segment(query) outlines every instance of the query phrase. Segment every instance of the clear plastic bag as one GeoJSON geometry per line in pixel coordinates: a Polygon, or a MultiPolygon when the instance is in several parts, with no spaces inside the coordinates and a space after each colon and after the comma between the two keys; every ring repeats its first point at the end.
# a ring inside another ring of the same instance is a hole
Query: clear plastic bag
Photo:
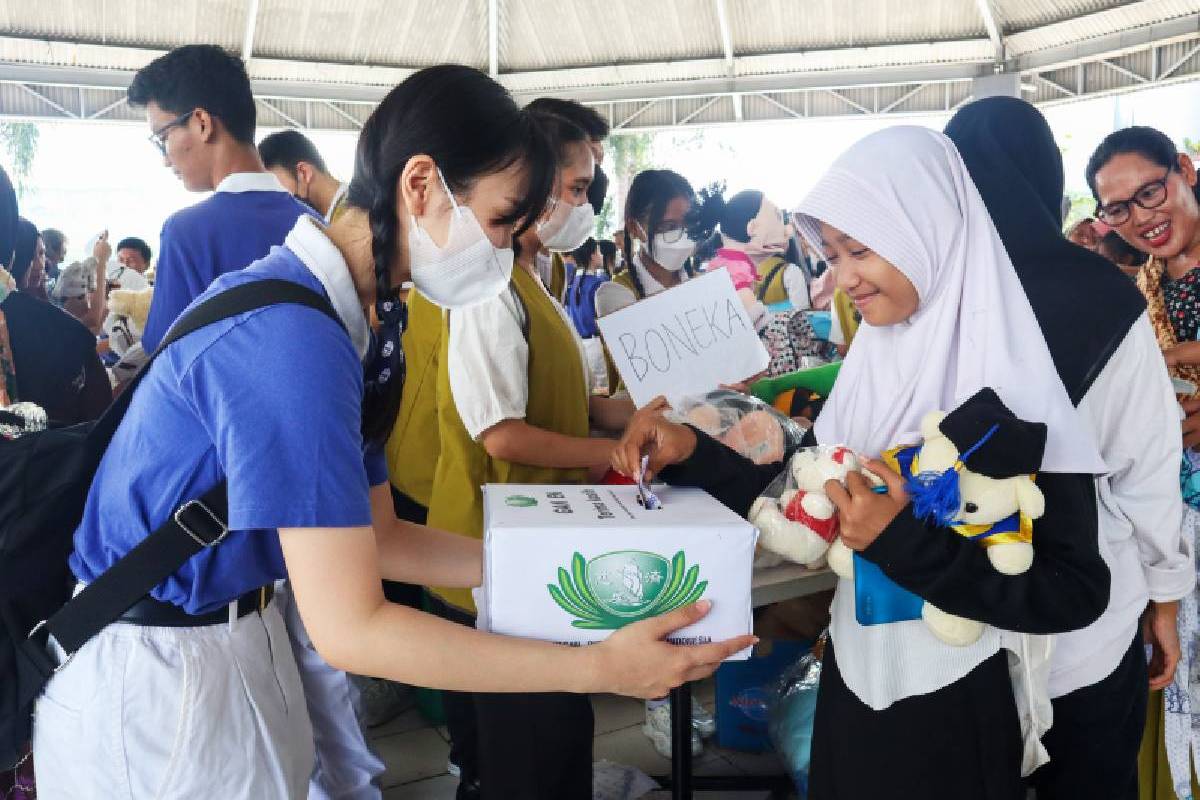
{"type": "Polygon", "coordinates": [[[813,568],[824,566],[827,552],[838,535],[838,522],[836,507],[824,492],[826,481],[835,480],[844,484],[847,474],[858,471],[874,485],[883,484],[878,477],[862,468],[862,460],[848,447],[823,445],[802,448],[792,455],[783,473],[772,482],[751,507],[749,519],[759,530],[761,547],[786,559],[813,568]]]}
{"type": "Polygon", "coordinates": [[[684,398],[678,402],[669,417],[674,421],[693,425],[755,463],[760,465],[782,461],[787,454],[799,447],[805,431],[798,423],[755,397],[728,390],[718,390],[696,397],[684,398]]]}
{"type": "Polygon", "coordinates": [[[769,710],[768,729],[771,740],[801,795],[807,796],[814,717],[823,663],[823,652],[826,634],[822,634],[813,650],[803,656],[782,674],[773,694],[769,710]]]}

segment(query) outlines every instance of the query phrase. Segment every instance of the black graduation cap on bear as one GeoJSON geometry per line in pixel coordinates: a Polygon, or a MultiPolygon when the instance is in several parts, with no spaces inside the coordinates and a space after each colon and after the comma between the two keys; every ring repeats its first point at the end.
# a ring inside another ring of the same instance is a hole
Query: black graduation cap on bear
{"type": "Polygon", "coordinates": [[[1040,469],[1046,444],[1047,430],[1045,423],[1022,421],[1003,403],[993,389],[989,387],[981,390],[945,417],[938,427],[955,446],[965,467],[975,473],[992,478],[1000,479],[1032,474],[1040,469]]]}

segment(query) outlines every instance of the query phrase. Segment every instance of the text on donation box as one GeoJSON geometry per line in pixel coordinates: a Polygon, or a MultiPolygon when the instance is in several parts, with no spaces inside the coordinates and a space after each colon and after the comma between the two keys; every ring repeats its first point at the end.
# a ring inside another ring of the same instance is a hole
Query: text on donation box
{"type": "Polygon", "coordinates": [[[601,318],[598,323],[607,347],[634,402],[640,407],[662,394],[670,400],[715,390],[719,385],[740,382],[763,371],[768,365],[769,357],[726,270],[718,270],[601,318]]]}

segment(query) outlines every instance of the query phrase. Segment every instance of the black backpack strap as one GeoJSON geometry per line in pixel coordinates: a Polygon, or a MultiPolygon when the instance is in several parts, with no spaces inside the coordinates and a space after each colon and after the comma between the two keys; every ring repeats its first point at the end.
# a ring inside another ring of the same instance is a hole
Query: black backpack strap
{"type": "Polygon", "coordinates": [[[94,424],[91,435],[104,444],[111,438],[128,408],[134,392],[158,356],[170,345],[187,335],[210,324],[254,310],[268,306],[287,303],[307,306],[324,313],[344,328],[342,321],[326,297],[295,282],[281,279],[265,279],[241,284],[214,296],[188,311],[174,323],[158,347],[122,392],[94,424]]]}
{"type": "Polygon", "coordinates": [[[757,298],[760,303],[764,301],[765,296],[773,281],[786,266],[788,262],[781,258],[778,263],[771,269],[763,280],[758,289],[757,298]]]}
{"type": "MultiPolygon", "coordinates": [[[[226,486],[224,480],[197,500],[185,501],[168,520],[127,553],[48,620],[38,624],[22,644],[21,653],[28,660],[25,666],[49,675],[59,668],[46,649],[47,635],[52,635],[69,656],[133,605],[201,550],[218,545],[228,534],[226,486]]],[[[151,364],[170,344],[210,324],[259,308],[285,303],[303,305],[319,310],[342,325],[340,318],[324,296],[291,281],[271,279],[242,284],[210,298],[178,320],[134,381],[138,383],[151,364]]],[[[120,399],[125,401],[105,414],[119,423],[136,386],[132,384],[120,399]]]]}

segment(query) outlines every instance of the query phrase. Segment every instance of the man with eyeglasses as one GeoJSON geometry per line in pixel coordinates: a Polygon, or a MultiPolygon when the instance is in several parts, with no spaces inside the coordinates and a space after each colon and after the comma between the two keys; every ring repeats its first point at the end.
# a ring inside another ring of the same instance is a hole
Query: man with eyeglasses
{"type": "MultiPolygon", "coordinates": [[[[169,217],[162,229],[154,295],[141,341],[146,352],[153,352],[180,313],[221,273],[242,269],[267,255],[271,247],[282,245],[302,214],[322,218],[310,207],[295,199],[263,164],[254,141],[256,114],[250,81],[242,60],[213,45],[191,45],[174,49],[137,72],[128,92],[130,104],[144,107],[151,132],[150,139],[189,191],[214,191],[214,195],[169,217]]],[[[302,627],[294,627],[289,618],[288,631],[297,660],[313,726],[316,757],[309,797],[360,799],[382,797],[376,783],[385,766],[369,748],[355,715],[356,691],[345,674],[317,659],[301,657],[309,651],[315,654],[302,627]]]]}
{"type": "Polygon", "coordinates": [[[142,339],[146,350],[152,353],[180,313],[221,273],[242,268],[266,255],[273,246],[281,245],[299,216],[312,211],[291,197],[275,177],[264,169],[254,142],[256,111],[248,75],[242,60],[212,45],[190,45],[174,49],[137,72],[127,94],[131,105],[144,107],[153,142],[167,165],[191,192],[215,192],[212,196],[169,217],[160,234],[160,253],[156,273],[156,290],[142,339]]]}

